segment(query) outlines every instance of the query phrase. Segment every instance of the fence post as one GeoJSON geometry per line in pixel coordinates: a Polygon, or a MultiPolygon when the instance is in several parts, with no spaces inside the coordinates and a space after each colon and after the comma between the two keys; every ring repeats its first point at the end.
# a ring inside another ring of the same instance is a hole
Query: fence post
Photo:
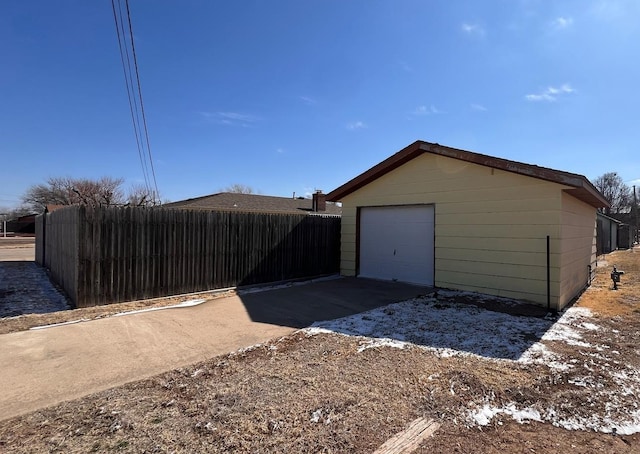
{"type": "Polygon", "coordinates": [[[47,218],[48,214],[46,210],[45,211],[42,216],[43,216],[42,221],[42,255],[41,262],[42,266],[46,268],[46,228],[47,218]]]}

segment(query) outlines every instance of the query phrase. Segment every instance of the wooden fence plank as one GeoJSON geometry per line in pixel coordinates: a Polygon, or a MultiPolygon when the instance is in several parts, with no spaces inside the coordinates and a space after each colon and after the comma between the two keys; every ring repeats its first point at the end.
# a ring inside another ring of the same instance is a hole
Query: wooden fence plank
{"type": "Polygon", "coordinates": [[[69,207],[43,216],[38,222],[38,254],[54,278],[80,307],[220,288],[269,282],[339,272],[340,217],[229,212],[187,211],[169,209],[69,207]]]}

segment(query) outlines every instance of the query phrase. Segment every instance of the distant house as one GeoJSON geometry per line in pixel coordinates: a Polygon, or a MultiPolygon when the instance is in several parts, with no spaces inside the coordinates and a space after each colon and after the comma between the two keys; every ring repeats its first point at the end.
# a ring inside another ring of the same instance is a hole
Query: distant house
{"type": "Polygon", "coordinates": [[[11,232],[17,235],[35,235],[35,220],[36,214],[29,214],[13,219],[7,221],[7,232],[11,232]]]}
{"type": "Polygon", "coordinates": [[[598,255],[610,253],[618,248],[618,242],[617,235],[619,226],[623,223],[615,219],[598,212],[597,215],[597,253],[598,255]]]}
{"type": "Polygon", "coordinates": [[[224,192],[163,204],[162,208],[229,211],[272,213],[341,215],[342,209],[337,203],[326,202],[325,195],[319,191],[313,194],[312,198],[294,197],[290,198],[251,194],[246,194],[224,192]]]}
{"type": "Polygon", "coordinates": [[[617,219],[598,212],[597,215],[597,255],[609,253],[617,249],[626,249],[630,248],[630,226],[617,219]]]}
{"type": "Polygon", "coordinates": [[[555,309],[562,309],[588,284],[591,267],[596,258],[596,208],[609,206],[605,198],[584,176],[484,155],[421,141],[417,141],[328,194],[327,201],[342,201],[341,274],[402,281],[439,287],[473,291],[531,301],[555,309]]]}

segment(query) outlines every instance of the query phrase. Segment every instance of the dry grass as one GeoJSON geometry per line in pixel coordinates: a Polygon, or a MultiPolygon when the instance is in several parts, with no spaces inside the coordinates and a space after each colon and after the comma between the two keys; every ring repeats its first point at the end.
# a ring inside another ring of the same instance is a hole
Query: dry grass
{"type": "Polygon", "coordinates": [[[489,394],[499,400],[525,403],[563,399],[568,393],[567,387],[552,383],[542,366],[522,366],[470,357],[440,358],[420,348],[401,350],[383,348],[357,353],[358,339],[332,335],[307,336],[299,333],[256,349],[215,359],[0,423],[0,450],[15,452],[327,452],[370,453],[418,416],[429,416],[444,424],[417,452],[522,452],[522,446],[531,446],[534,452],[625,452],[640,441],[637,436],[617,437],[589,432],[567,431],[544,424],[517,425],[508,421],[495,423],[483,429],[469,428],[461,417],[461,409],[489,394]]]}
{"type": "MultiPolygon", "coordinates": [[[[606,402],[593,399],[595,391],[569,384],[579,377],[575,371],[551,371],[545,365],[523,364],[472,356],[440,357],[435,352],[415,347],[400,350],[384,347],[358,351],[362,338],[325,334],[309,337],[303,331],[252,349],[220,357],[16,418],[0,422],[0,452],[181,452],[284,452],[371,453],[416,418],[424,416],[436,419],[443,426],[415,452],[469,453],[544,452],[613,453],[640,452],[640,435],[622,436],[577,430],[569,431],[544,423],[519,424],[506,417],[496,417],[485,427],[470,426],[464,416],[468,409],[489,399],[497,405],[513,402],[523,406],[553,406],[571,412],[601,411],[606,402]]],[[[593,332],[585,341],[617,349],[619,362],[639,369],[640,316],[636,302],[640,292],[639,253],[621,252],[608,256],[627,272],[618,293],[607,289],[609,269],[602,267],[592,288],[585,292],[578,304],[598,311],[598,321],[605,329],[593,332]]],[[[558,345],[559,353],[583,361],[583,351],[558,345]]],[[[619,411],[634,407],[637,397],[630,394],[620,405],[619,411]]],[[[608,389],[607,377],[602,376],[598,389],[608,389]]]]}
{"type": "Polygon", "coordinates": [[[607,316],[626,315],[640,312],[640,247],[633,248],[635,249],[615,251],[607,255],[599,257],[596,278],[593,283],[580,298],[578,305],[590,309],[599,314],[607,316]],[[613,284],[610,275],[614,265],[619,270],[625,271],[618,286],[618,290],[613,290],[613,284]]]}

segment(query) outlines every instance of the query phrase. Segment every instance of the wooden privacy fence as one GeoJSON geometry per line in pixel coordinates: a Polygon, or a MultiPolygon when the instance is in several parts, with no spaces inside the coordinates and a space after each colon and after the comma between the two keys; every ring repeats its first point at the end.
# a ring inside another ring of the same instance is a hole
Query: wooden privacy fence
{"type": "Polygon", "coordinates": [[[90,208],[74,206],[39,216],[36,222],[36,261],[49,269],[54,280],[66,291],[77,307],[84,307],[163,296],[337,273],[340,259],[340,218],[333,216],[202,211],[190,211],[156,208],[90,208]]]}

